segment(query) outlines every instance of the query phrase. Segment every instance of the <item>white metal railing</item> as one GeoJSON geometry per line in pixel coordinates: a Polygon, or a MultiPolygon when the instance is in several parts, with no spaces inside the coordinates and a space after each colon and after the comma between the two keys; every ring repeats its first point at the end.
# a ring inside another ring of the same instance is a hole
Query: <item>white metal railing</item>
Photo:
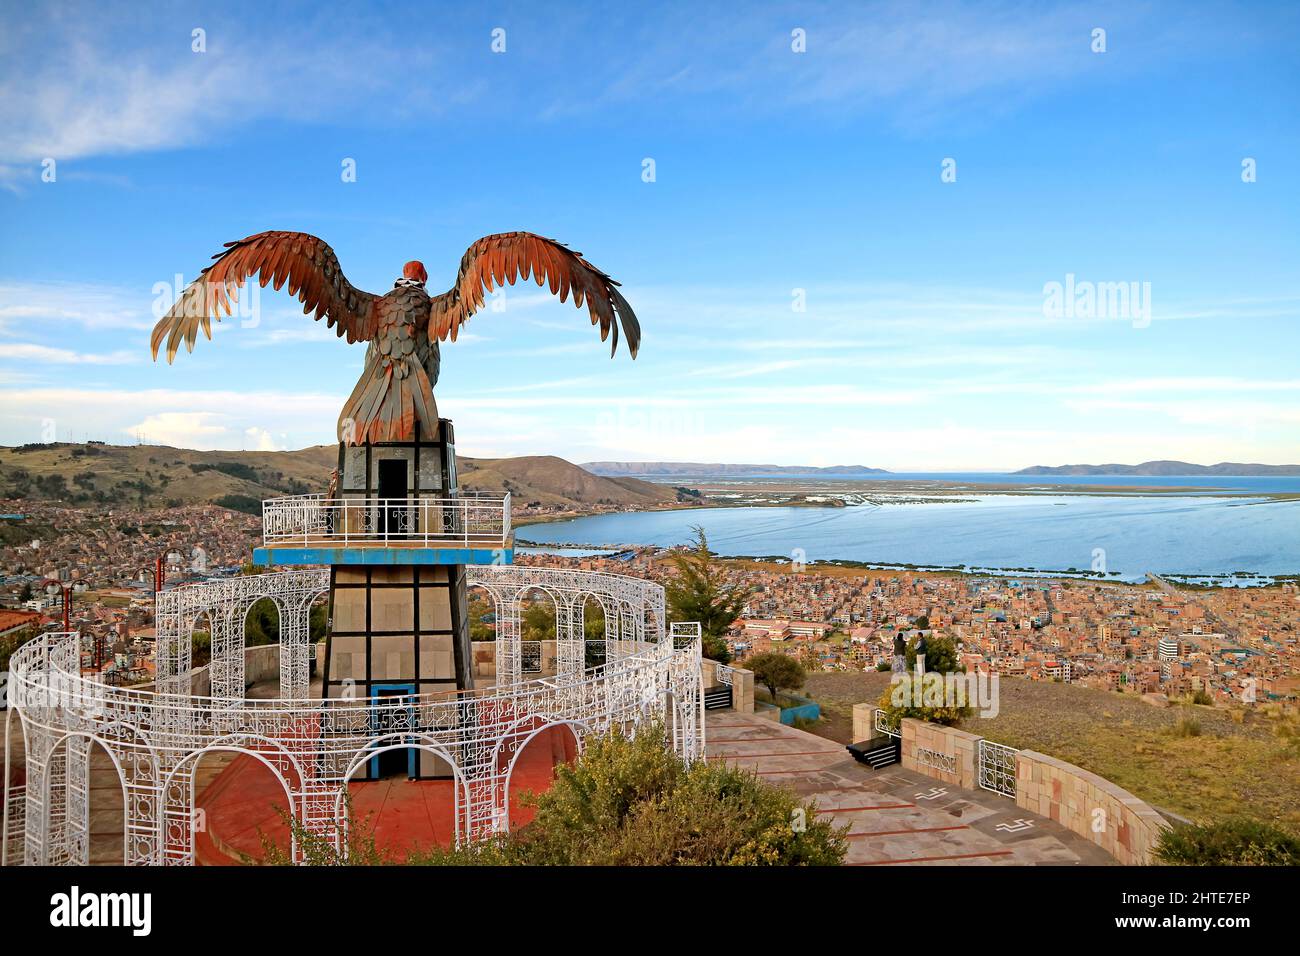
{"type": "Polygon", "coordinates": [[[729,686],[733,685],[735,669],[728,665],[719,663],[716,667],[716,678],[719,683],[729,686]]]}
{"type": "Polygon", "coordinates": [[[980,787],[1012,798],[1016,797],[1016,757],[1018,749],[980,739],[977,743],[977,779],[980,787]]]}
{"type": "Polygon", "coordinates": [[[5,810],[3,832],[0,836],[0,865],[7,865],[22,859],[25,824],[26,786],[21,784],[9,786],[5,810]]]}
{"type": "Polygon", "coordinates": [[[901,737],[901,730],[896,726],[891,725],[885,712],[878,708],[874,710],[874,725],[876,730],[880,733],[895,737],[901,737]]]}
{"type": "Polygon", "coordinates": [[[194,863],[194,787],[184,785],[198,760],[217,749],[256,754],[284,786],[291,810],[305,826],[339,846],[338,822],[346,818],[348,783],[379,748],[419,749],[449,763],[454,781],[452,800],[457,843],[484,839],[509,830],[509,802],[515,759],[538,729],[555,724],[569,725],[580,743],[589,735],[656,725],[667,728],[676,751],[689,762],[703,758],[704,730],[698,694],[701,667],[700,642],[678,649],[663,635],[661,615],[643,640],[628,641],[628,654],[567,681],[526,681],[509,686],[386,698],[262,699],[231,700],[108,686],[81,674],[76,633],[45,634],[19,648],[13,656],[14,705],[23,721],[28,780],[45,780],[42,790],[28,790],[9,814],[6,839],[17,836],[16,813],[23,813],[23,862],[88,864],[88,841],[72,842],[89,804],[80,800],[80,818],[71,809],[78,782],[88,780],[88,763],[74,780],[69,737],[92,739],[114,760],[123,792],[124,857],[128,865],[194,863]]]}
{"type": "Polygon", "coordinates": [[[486,545],[500,547],[508,544],[511,531],[510,494],[500,496],[468,494],[451,498],[422,497],[418,498],[327,498],[316,494],[263,500],[263,540],[265,545],[344,545],[365,544],[486,545]]]}

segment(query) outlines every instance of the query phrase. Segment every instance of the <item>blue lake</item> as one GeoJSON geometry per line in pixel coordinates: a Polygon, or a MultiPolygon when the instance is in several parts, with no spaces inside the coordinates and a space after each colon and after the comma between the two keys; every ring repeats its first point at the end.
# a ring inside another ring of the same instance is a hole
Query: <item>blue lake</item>
{"type": "Polygon", "coordinates": [[[1206,489],[1204,493],[1227,492],[1240,494],[1300,493],[1300,476],[1206,476],[1076,475],[1022,475],[1005,473],[962,472],[940,473],[836,474],[793,474],[742,476],[691,475],[666,476],[656,475],[632,476],[657,483],[684,486],[700,481],[763,484],[799,482],[934,481],[950,486],[991,484],[1024,485],[1025,489],[1056,486],[1078,486],[1136,488],[1153,488],[1168,487],[1206,489]]]}
{"type": "MultiPolygon", "coordinates": [[[[1139,580],[1148,572],[1190,576],[1248,572],[1263,575],[1300,574],[1300,500],[1272,500],[1190,495],[1167,496],[1013,495],[971,495],[961,501],[838,508],[780,507],[703,508],[690,510],[608,514],[520,527],[519,538],[552,545],[597,547],[635,544],[667,547],[688,542],[694,525],[705,527],[712,549],[727,556],[801,556],[807,561],[838,560],[978,569],[1090,570],[1100,555],[1112,579],[1139,580]]],[[[1231,479],[1236,482],[1297,481],[1290,479],[1231,479]]],[[[1155,483],[1182,484],[1190,479],[1163,479],[1155,483]]]]}

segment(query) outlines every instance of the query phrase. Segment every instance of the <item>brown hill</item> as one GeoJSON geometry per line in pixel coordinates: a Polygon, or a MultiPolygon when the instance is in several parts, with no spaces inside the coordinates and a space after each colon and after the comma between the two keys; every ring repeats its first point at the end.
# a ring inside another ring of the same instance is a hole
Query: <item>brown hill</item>
{"type": "Polygon", "coordinates": [[[509,492],[522,504],[573,506],[651,506],[673,502],[678,498],[674,490],[666,486],[633,479],[598,477],[563,459],[553,456],[528,456],[508,459],[457,459],[461,487],[466,490],[494,493],[509,492]]]}
{"type": "MultiPolygon", "coordinates": [[[[153,506],[213,503],[259,514],[262,498],[324,491],[337,460],[336,446],[315,446],[294,451],[199,451],[162,446],[53,443],[0,448],[0,497],[61,500],[73,505],[122,504],[153,506]]],[[[554,455],[507,459],[458,459],[460,484],[463,490],[502,493],[509,490],[521,505],[531,504],[579,509],[597,506],[652,506],[676,500],[672,488],[634,479],[598,477],[554,455]]]]}

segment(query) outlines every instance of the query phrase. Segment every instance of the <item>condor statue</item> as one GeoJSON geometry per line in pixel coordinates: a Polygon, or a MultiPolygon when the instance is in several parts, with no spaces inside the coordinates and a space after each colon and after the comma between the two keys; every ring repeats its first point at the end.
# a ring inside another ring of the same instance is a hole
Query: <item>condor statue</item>
{"type": "Polygon", "coordinates": [[[165,339],[168,363],[172,361],[182,341],[191,352],[200,326],[210,340],[212,318],[230,316],[240,288],[249,277],[258,276],[261,287],[287,288],[317,320],[322,318],[350,343],[368,341],[364,370],[339,418],[339,438],[347,444],[423,441],[437,436],[438,416],[432,391],[439,374],[439,340],[456,339],[459,328],[484,304],[484,293],[531,276],[564,301],[571,295],[577,308],[586,304],[593,325],[599,325],[602,342],[612,335],[611,357],[617,349],[619,322],[633,359],[640,344],[640,326],[617,282],[559,242],[524,231],[485,236],[472,244],[463,256],[454,284],[447,292],[431,297],[426,290],[427,273],[421,261],[407,262],[393,289],[383,296],[359,290],[347,280],[332,249],[320,239],[305,233],[270,230],[227,244],[156,326],[150,340],[155,360],[165,339]]]}

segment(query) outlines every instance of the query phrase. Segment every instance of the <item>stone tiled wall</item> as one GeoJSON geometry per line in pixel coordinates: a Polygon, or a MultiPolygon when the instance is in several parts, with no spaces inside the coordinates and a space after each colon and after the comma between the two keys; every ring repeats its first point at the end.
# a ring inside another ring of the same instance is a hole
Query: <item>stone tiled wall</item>
{"type": "Polygon", "coordinates": [[[978,786],[976,746],[981,737],[957,729],[906,717],[901,723],[901,761],[904,767],[948,784],[973,789],[978,786]]]}
{"type": "Polygon", "coordinates": [[[755,709],[754,690],[754,676],[752,672],[741,668],[733,668],[733,711],[744,714],[753,714],[755,709]]]}
{"type": "Polygon", "coordinates": [[[877,707],[875,703],[868,702],[854,704],[852,711],[852,742],[862,742],[867,740],[875,734],[874,719],[874,712],[877,707]]]}
{"type": "Polygon", "coordinates": [[[1168,825],[1158,813],[1143,801],[1104,778],[1071,764],[1037,752],[1025,750],[1017,754],[1016,802],[1018,806],[1056,821],[1100,846],[1122,864],[1141,865],[1154,863],[1153,851],[1160,833],[1168,825]]]}

